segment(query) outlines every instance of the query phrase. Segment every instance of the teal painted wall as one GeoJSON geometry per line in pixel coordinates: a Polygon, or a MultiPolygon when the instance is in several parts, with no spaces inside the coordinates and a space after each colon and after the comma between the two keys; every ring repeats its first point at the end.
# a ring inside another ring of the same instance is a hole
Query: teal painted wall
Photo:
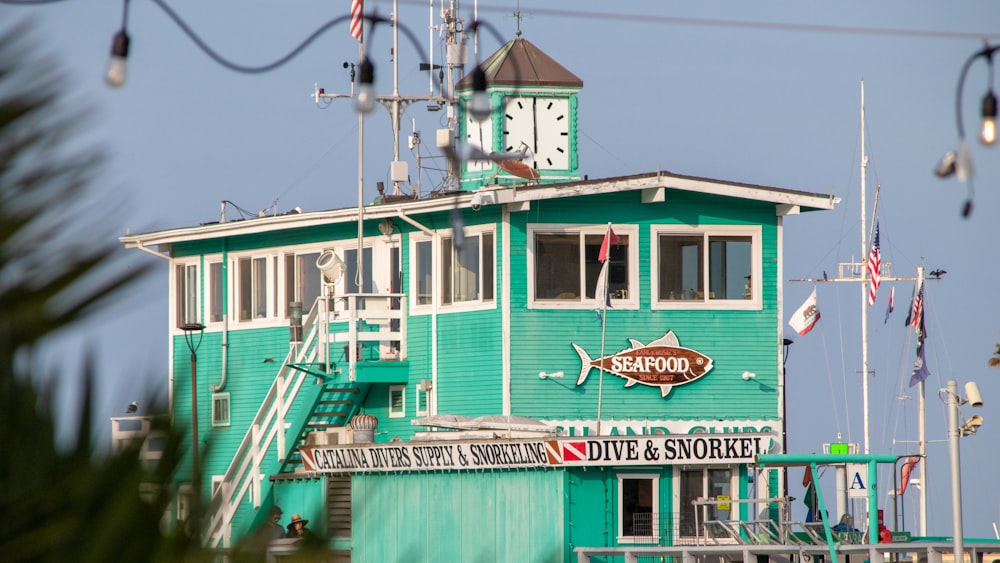
{"type": "Polygon", "coordinates": [[[407,473],[388,477],[383,475],[355,475],[352,480],[353,544],[352,562],[452,561],[473,562],[516,561],[556,563],[568,560],[565,537],[565,512],[566,472],[539,470],[514,472],[407,473]]]}
{"type": "Polygon", "coordinates": [[[711,405],[712,419],[777,418],[778,345],[781,337],[777,306],[777,222],[772,205],[733,202],[729,199],[670,193],[665,203],[638,205],[639,193],[626,193],[541,202],[529,212],[513,214],[511,229],[512,263],[512,394],[513,414],[555,419],[596,419],[600,374],[592,369],[583,385],[576,386],[582,365],[570,343],[577,343],[595,359],[601,356],[602,325],[593,310],[527,309],[527,265],[526,252],[528,223],[567,223],[600,224],[612,219],[615,224],[639,225],[640,310],[608,310],[605,341],[605,355],[629,348],[629,337],[647,343],[673,330],[683,345],[712,357],[715,366],[706,376],[690,384],[674,387],[668,396],[662,399],[658,388],[637,386],[625,390],[622,379],[604,374],[601,417],[619,419],[696,419],[706,416],[706,405],[711,405]],[[650,228],[651,224],[726,225],[762,225],[763,307],[758,311],[695,310],[672,311],[650,310],[650,228]],[[538,372],[564,371],[564,379],[539,380],[538,372]],[[746,370],[758,374],[754,382],[747,383],[739,376],[746,370]]]}

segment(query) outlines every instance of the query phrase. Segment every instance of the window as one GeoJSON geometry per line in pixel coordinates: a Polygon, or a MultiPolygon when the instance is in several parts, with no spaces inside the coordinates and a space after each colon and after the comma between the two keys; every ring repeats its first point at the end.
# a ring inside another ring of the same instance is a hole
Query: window
{"type": "Polygon", "coordinates": [[[413,239],[413,276],[411,283],[414,307],[426,306],[433,303],[436,279],[438,281],[442,306],[472,306],[495,301],[495,252],[494,235],[492,231],[467,228],[461,245],[456,245],[456,238],[450,234],[441,236],[439,248],[439,275],[435,275],[434,245],[431,239],[413,239]]]}
{"type": "Polygon", "coordinates": [[[285,318],[289,318],[289,303],[296,301],[301,302],[304,315],[308,314],[316,300],[320,296],[322,288],[321,275],[316,265],[320,253],[315,251],[310,253],[298,254],[289,253],[284,255],[285,293],[285,318]]]}
{"type": "MultiPolygon", "coordinates": [[[[730,468],[698,468],[696,469],[682,469],[679,473],[679,499],[676,499],[675,506],[691,507],[693,499],[711,497],[718,499],[727,497],[732,499],[732,487],[733,473],[730,468]]],[[[731,520],[731,504],[711,504],[698,506],[699,513],[698,520],[702,522],[717,520],[731,520]]],[[[694,513],[690,510],[681,510],[679,515],[678,532],[680,536],[698,536],[694,513]]]]}
{"type": "Polygon", "coordinates": [[[416,416],[426,416],[428,413],[428,392],[426,384],[422,383],[422,384],[415,386],[415,400],[416,416]]]}
{"type": "Polygon", "coordinates": [[[491,232],[475,234],[465,234],[462,246],[457,248],[452,237],[446,236],[441,238],[442,273],[442,302],[446,305],[454,303],[474,301],[493,301],[493,286],[492,282],[493,272],[492,262],[493,258],[493,236],[491,232]]]}
{"type": "Polygon", "coordinates": [[[622,543],[657,543],[659,534],[658,476],[654,474],[618,474],[618,541],[622,543]]]}
{"type": "Polygon", "coordinates": [[[212,427],[219,427],[230,426],[230,395],[227,391],[223,393],[213,393],[212,398],[212,427]]]}
{"type": "Polygon", "coordinates": [[[198,299],[198,269],[196,264],[178,264],[175,268],[176,310],[176,325],[179,327],[185,324],[199,322],[198,299]]]}
{"type": "Polygon", "coordinates": [[[373,268],[372,248],[364,247],[362,254],[362,282],[359,289],[357,274],[357,248],[344,250],[346,293],[373,293],[373,278],[372,274],[373,268]]]}
{"type": "Polygon", "coordinates": [[[400,418],[405,417],[405,385],[395,385],[389,387],[389,418],[400,418]]]}
{"type": "MultiPolygon", "coordinates": [[[[608,226],[583,227],[529,226],[529,277],[532,308],[590,308],[594,307],[596,287],[603,265],[599,260],[600,249],[608,226]]],[[[628,226],[613,227],[619,242],[610,246],[608,254],[608,289],[614,307],[633,308],[638,306],[638,297],[636,289],[638,284],[637,228],[628,226]]]]}
{"type": "Polygon", "coordinates": [[[256,319],[263,319],[268,317],[267,257],[245,257],[238,259],[239,281],[239,291],[240,321],[250,321],[256,319]]]}
{"type": "Polygon", "coordinates": [[[737,308],[748,309],[760,307],[761,294],[759,281],[761,272],[760,245],[760,228],[751,228],[719,226],[707,229],[656,226],[653,233],[655,262],[652,273],[654,294],[654,308],[737,308]]]}
{"type": "Polygon", "coordinates": [[[222,322],[224,313],[224,283],[222,262],[212,262],[208,264],[209,276],[209,322],[222,322]]]}

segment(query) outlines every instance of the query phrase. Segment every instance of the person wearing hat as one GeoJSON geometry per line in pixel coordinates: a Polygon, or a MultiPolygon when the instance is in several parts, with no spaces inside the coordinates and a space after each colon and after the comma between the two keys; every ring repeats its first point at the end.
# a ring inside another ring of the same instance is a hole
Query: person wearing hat
{"type": "Polygon", "coordinates": [[[287,531],[286,538],[302,539],[304,540],[312,538],[312,531],[305,527],[309,521],[301,518],[300,514],[293,514],[291,518],[290,522],[287,526],[287,531]]]}

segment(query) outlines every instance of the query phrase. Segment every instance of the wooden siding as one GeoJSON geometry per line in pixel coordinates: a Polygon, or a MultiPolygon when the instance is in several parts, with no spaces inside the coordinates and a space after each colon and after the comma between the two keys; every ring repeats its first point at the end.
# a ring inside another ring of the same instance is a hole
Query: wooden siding
{"type": "Polygon", "coordinates": [[[390,561],[542,561],[556,563],[567,560],[568,550],[564,535],[566,472],[541,470],[513,472],[504,471],[492,472],[405,473],[392,476],[362,474],[353,476],[352,497],[354,548],[351,560],[361,562],[390,561]]]}

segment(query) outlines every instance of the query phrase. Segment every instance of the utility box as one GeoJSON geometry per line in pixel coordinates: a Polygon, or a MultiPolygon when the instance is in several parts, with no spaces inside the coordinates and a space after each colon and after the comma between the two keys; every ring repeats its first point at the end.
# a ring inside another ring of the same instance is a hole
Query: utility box
{"type": "Polygon", "coordinates": [[[453,142],[452,129],[438,129],[436,133],[436,146],[439,148],[443,148],[452,146],[453,142]]]}
{"type": "Polygon", "coordinates": [[[391,162],[391,181],[396,182],[407,182],[409,179],[408,166],[408,162],[404,161],[397,161],[399,160],[391,162]]]}

